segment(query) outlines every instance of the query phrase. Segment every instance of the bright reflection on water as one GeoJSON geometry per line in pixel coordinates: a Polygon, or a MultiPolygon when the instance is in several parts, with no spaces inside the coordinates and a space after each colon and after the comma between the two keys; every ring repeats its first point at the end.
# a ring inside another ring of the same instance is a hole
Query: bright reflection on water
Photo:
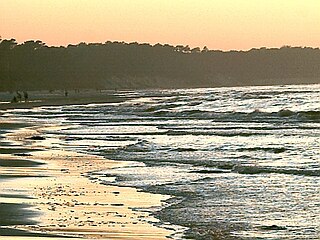
{"type": "Polygon", "coordinates": [[[86,152],[104,155],[111,159],[140,162],[130,167],[100,172],[101,181],[117,175],[119,185],[136,186],[148,191],[170,194],[176,197],[171,206],[158,213],[158,217],[163,220],[189,227],[188,236],[198,239],[209,239],[217,232],[224,232],[225,238],[274,239],[320,239],[320,150],[320,85],[303,86],[247,87],[232,88],[137,91],[117,92],[116,95],[131,98],[118,104],[92,104],[85,106],[70,106],[12,111],[8,114],[29,121],[64,124],[74,126],[64,130],[47,132],[48,136],[59,137],[63,142],[60,146],[86,152]]]}

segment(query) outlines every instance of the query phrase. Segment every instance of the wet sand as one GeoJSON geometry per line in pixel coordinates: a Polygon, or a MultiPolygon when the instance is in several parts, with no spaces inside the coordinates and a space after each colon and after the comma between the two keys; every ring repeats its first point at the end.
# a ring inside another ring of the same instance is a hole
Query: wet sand
{"type": "Polygon", "coordinates": [[[102,184],[92,174],[90,178],[87,173],[123,166],[130,163],[107,160],[102,157],[67,151],[62,148],[52,148],[51,143],[61,141],[57,139],[31,140],[30,136],[41,135],[43,126],[38,126],[19,128],[15,130],[9,122],[1,122],[0,126],[6,126],[11,131],[3,135],[2,141],[7,144],[1,144],[0,151],[0,213],[1,217],[0,226],[0,233],[1,239],[29,239],[35,236],[39,238],[56,236],[84,238],[89,239],[165,239],[175,231],[156,226],[157,221],[149,212],[141,209],[161,206],[169,196],[140,192],[136,189],[127,187],[120,187],[102,184]]]}
{"type": "Polygon", "coordinates": [[[44,106],[55,106],[77,104],[100,103],[111,103],[123,101],[126,98],[122,96],[114,95],[114,91],[108,90],[98,91],[94,90],[68,91],[68,95],[65,97],[65,92],[60,90],[55,91],[50,93],[49,91],[35,91],[29,92],[29,97],[27,103],[23,98],[21,102],[15,103],[10,103],[10,102],[15,94],[16,93],[0,92],[0,110],[27,108],[37,107],[44,106]]]}

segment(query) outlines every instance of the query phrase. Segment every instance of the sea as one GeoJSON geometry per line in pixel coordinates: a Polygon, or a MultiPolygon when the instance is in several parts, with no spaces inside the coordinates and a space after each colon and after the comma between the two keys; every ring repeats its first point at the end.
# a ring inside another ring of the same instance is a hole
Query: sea
{"type": "Polygon", "coordinates": [[[119,102],[82,105],[73,105],[10,110],[6,114],[11,118],[36,124],[52,124],[66,126],[62,129],[49,129],[44,133],[47,138],[59,138],[60,142],[53,143],[53,147],[100,155],[113,160],[129,161],[130,164],[123,167],[89,173],[98,177],[101,183],[135,187],[142,191],[168,195],[172,196],[162,207],[151,210],[164,226],[182,226],[184,231],[170,237],[180,239],[320,239],[320,84],[307,85],[263,86],[242,87],[113,91],[107,93],[123,99],[119,102]]]}

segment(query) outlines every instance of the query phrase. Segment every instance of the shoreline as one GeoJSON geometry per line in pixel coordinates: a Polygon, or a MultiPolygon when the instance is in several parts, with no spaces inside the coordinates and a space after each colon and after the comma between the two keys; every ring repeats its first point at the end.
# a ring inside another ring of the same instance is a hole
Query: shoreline
{"type": "MultiPolygon", "coordinates": [[[[114,94],[118,90],[113,90],[105,89],[101,90],[87,89],[82,89],[80,90],[71,90],[68,92],[68,96],[65,96],[63,90],[57,90],[50,92],[47,90],[37,90],[29,92],[29,97],[28,102],[22,101],[18,103],[10,103],[10,102],[15,94],[6,92],[0,92],[0,110],[19,109],[25,109],[37,107],[51,106],[72,105],[113,103],[117,103],[131,98],[114,94]]],[[[211,89],[215,88],[219,89],[228,88],[255,88],[273,86],[277,87],[290,86],[318,85],[320,84],[317,82],[313,82],[311,83],[294,83],[290,84],[248,85],[221,86],[209,87],[195,87],[198,89],[208,88],[211,89]]],[[[159,90],[188,89],[193,89],[193,87],[188,87],[184,88],[155,88],[139,89],[142,90],[159,90]]],[[[120,91],[133,91],[138,89],[132,88],[133,89],[127,88],[129,89],[120,89],[120,91]]]]}
{"type": "MultiPolygon", "coordinates": [[[[18,123],[2,122],[3,126],[11,130],[0,140],[6,142],[0,150],[0,164],[1,168],[0,175],[1,186],[0,199],[1,205],[0,212],[4,210],[5,204],[16,204],[10,213],[17,214],[17,206],[21,207],[20,218],[24,221],[20,223],[4,221],[0,227],[0,237],[6,239],[10,239],[10,234],[16,234],[15,238],[24,238],[31,234],[38,237],[50,237],[69,236],[81,238],[110,239],[166,239],[176,231],[162,228],[155,225],[159,220],[152,216],[152,213],[137,209],[145,209],[156,206],[160,208],[170,196],[142,192],[134,188],[100,184],[96,179],[87,177],[86,173],[123,166],[131,163],[109,160],[98,156],[78,153],[62,149],[51,149],[48,140],[29,140],[30,136],[38,135],[49,126],[25,126],[18,123]],[[30,212],[29,218],[23,215],[30,212]]],[[[5,130],[1,125],[1,129],[5,130]]]]}
{"type": "Polygon", "coordinates": [[[108,90],[99,91],[93,90],[83,90],[78,92],[74,91],[70,91],[66,97],[62,91],[56,91],[51,93],[47,91],[33,91],[29,92],[29,98],[27,102],[23,101],[16,103],[12,103],[10,102],[12,98],[15,94],[14,93],[0,92],[0,111],[3,110],[3,111],[11,109],[25,109],[37,107],[44,107],[68,105],[76,105],[106,103],[117,103],[130,98],[126,97],[113,95],[114,91],[108,90]]]}

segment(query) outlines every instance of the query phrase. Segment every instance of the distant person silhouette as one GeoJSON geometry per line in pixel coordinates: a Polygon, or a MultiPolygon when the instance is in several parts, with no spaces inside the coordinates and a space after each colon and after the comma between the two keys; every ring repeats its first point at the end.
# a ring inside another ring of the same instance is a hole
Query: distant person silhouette
{"type": "Polygon", "coordinates": [[[17,103],[18,101],[16,96],[14,96],[11,101],[11,103],[17,103]]]}
{"type": "Polygon", "coordinates": [[[66,89],[65,91],[65,97],[69,96],[68,95],[68,91],[66,89]]]}
{"type": "Polygon", "coordinates": [[[21,102],[22,98],[22,96],[20,92],[18,91],[16,91],[17,95],[17,97],[16,97],[18,102],[21,102]]]}
{"type": "Polygon", "coordinates": [[[24,98],[25,102],[28,102],[28,94],[25,90],[23,93],[24,94],[24,98]]]}

